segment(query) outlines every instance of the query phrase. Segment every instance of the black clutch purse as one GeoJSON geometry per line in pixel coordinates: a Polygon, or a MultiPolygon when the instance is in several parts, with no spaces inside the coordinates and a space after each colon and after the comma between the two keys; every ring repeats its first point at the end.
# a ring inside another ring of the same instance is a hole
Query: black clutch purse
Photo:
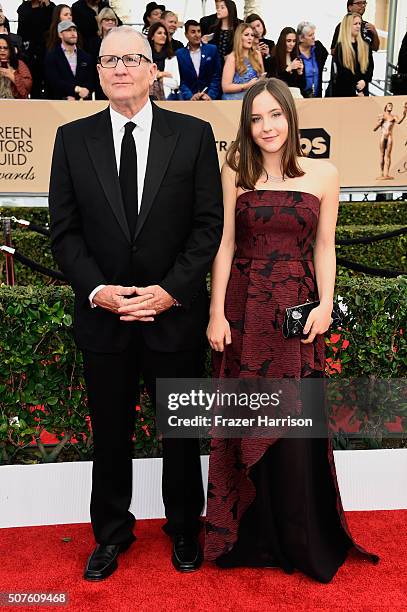
{"type": "MultiPolygon", "coordinates": [[[[318,301],[314,301],[287,308],[286,307],[283,323],[282,332],[285,339],[301,336],[300,337],[305,338],[308,336],[303,334],[303,330],[309,314],[315,307],[319,306],[320,302],[318,301]]],[[[337,327],[341,327],[342,323],[342,313],[338,304],[334,303],[331,318],[331,325],[337,327]]]]}

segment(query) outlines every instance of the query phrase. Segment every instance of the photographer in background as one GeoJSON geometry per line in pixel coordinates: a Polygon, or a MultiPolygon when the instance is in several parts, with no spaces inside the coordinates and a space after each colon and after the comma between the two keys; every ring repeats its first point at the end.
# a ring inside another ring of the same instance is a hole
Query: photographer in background
{"type": "Polygon", "coordinates": [[[23,99],[28,98],[32,85],[32,79],[30,71],[24,62],[18,59],[16,52],[9,36],[4,34],[0,34],[0,99],[23,99]]]}

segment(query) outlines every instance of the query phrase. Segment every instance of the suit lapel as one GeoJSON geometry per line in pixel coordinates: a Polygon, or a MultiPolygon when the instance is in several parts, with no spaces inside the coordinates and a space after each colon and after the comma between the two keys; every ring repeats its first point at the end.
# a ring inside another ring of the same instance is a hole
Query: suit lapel
{"type": "Polygon", "coordinates": [[[199,77],[203,74],[203,70],[207,55],[204,45],[202,45],[201,48],[201,55],[199,72],[198,78],[199,77]]]}
{"type": "Polygon", "coordinates": [[[187,46],[185,49],[184,55],[187,66],[189,70],[192,70],[194,75],[196,75],[195,67],[194,67],[190,53],[190,52],[187,46]]]}
{"type": "Polygon", "coordinates": [[[132,242],[122,199],[121,190],[117,170],[109,108],[108,108],[99,115],[99,121],[94,132],[85,136],[86,144],[99,181],[120,227],[128,241],[132,242]]]}
{"type": "Polygon", "coordinates": [[[66,73],[64,74],[68,80],[73,77],[72,76],[72,71],[69,64],[68,60],[60,45],[59,44],[57,48],[57,52],[59,55],[59,61],[61,69],[62,74],[66,73]]]}
{"type": "Polygon", "coordinates": [[[138,217],[134,240],[137,238],[148,216],[163,179],[178,139],[178,134],[173,132],[169,126],[165,118],[165,112],[152,103],[153,111],[153,116],[144,185],[140,210],[138,217]]]}

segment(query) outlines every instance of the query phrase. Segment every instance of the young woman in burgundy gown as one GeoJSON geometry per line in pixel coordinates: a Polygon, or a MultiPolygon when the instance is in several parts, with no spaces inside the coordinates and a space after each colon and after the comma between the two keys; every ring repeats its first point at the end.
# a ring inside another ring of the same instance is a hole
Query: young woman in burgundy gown
{"type": "MultiPolygon", "coordinates": [[[[338,172],[330,162],[302,157],[295,103],[285,82],[273,78],[260,81],[249,89],[243,101],[239,130],[222,170],[224,197],[224,234],[212,271],[212,295],[207,336],[213,351],[215,377],[240,378],[260,377],[281,378],[323,377],[325,368],[324,335],[330,324],[335,278],[335,233],[339,196],[338,172]],[[307,338],[284,339],[281,330],[285,308],[318,299],[321,305],[311,311],[304,329],[307,338]]],[[[331,438],[280,438],[213,439],[210,453],[205,555],[221,567],[280,567],[288,574],[297,569],[320,582],[330,582],[346,558],[352,547],[364,558],[377,564],[379,557],[355,543],[346,521],[337,482],[331,438]]],[[[312,398],[314,411],[324,414],[323,396],[312,398]]]]}

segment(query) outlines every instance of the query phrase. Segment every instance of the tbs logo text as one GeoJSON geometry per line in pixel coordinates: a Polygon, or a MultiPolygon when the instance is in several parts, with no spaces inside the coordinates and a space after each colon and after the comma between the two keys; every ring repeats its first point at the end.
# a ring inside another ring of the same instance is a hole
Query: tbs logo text
{"type": "Polygon", "coordinates": [[[330,158],[330,152],[331,136],[322,128],[316,128],[312,129],[300,129],[300,141],[303,152],[307,157],[314,158],[330,158]]]}

